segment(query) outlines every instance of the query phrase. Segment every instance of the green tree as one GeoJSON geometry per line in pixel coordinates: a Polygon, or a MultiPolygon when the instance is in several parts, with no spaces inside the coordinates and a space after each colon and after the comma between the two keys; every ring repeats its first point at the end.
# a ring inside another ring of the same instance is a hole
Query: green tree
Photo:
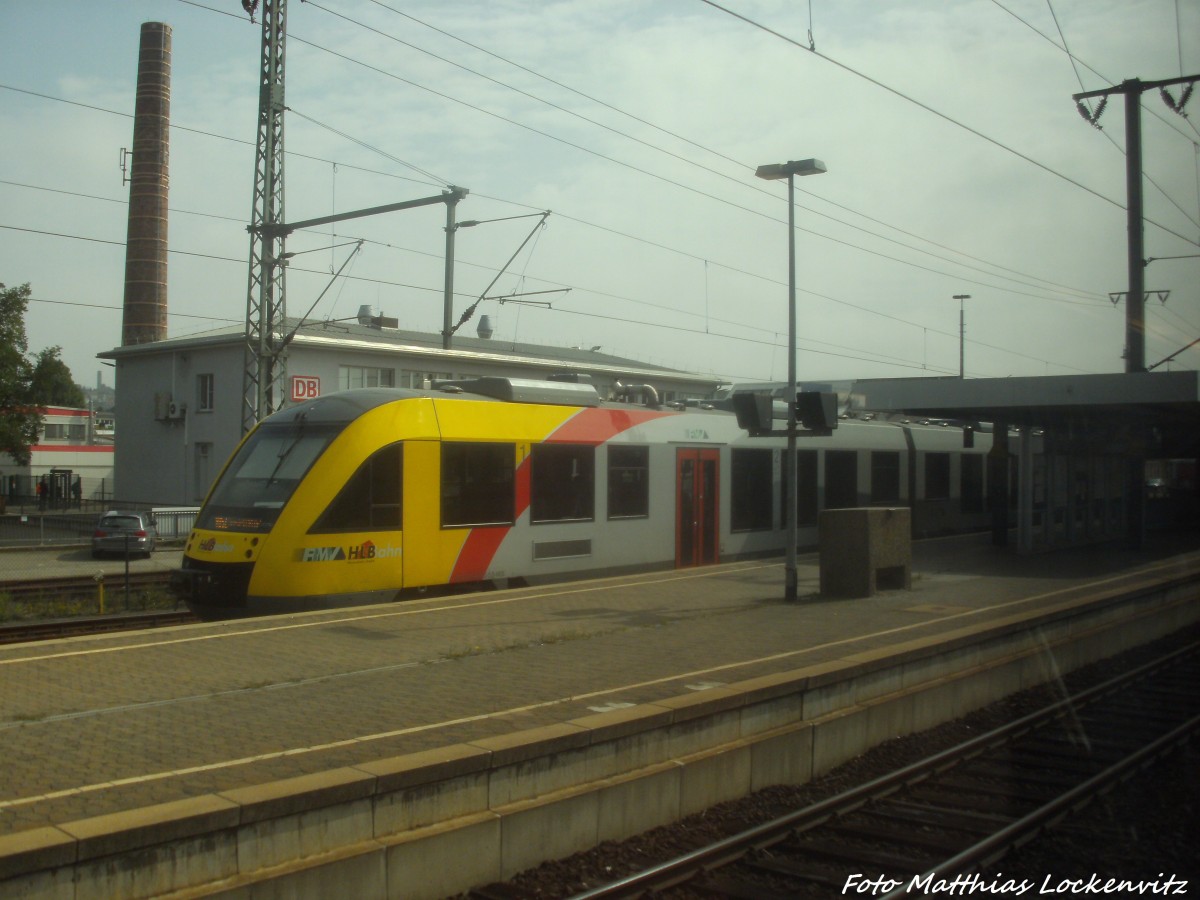
{"type": "Polygon", "coordinates": [[[0,282],[0,452],[5,452],[12,456],[18,465],[28,465],[31,456],[30,447],[36,442],[41,416],[30,403],[31,366],[26,357],[28,345],[24,322],[24,317],[31,291],[29,283],[10,289],[0,282]]]}
{"type": "Polygon", "coordinates": [[[32,367],[30,379],[30,399],[35,406],[62,406],[80,408],[86,406],[86,398],[81,388],[74,381],[70,368],[60,359],[61,347],[55,346],[39,352],[32,367]]]}

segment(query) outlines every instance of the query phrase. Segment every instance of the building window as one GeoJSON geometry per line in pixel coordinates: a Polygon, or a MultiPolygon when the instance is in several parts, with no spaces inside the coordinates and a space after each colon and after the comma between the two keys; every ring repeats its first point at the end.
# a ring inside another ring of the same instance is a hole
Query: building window
{"type": "Polygon", "coordinates": [[[211,412],[214,408],[214,374],[197,374],[197,412],[211,412]]]}
{"type": "Polygon", "coordinates": [[[42,440],[48,442],[81,443],[86,442],[87,432],[86,424],[81,422],[63,423],[44,423],[42,430],[42,440]]]}
{"type": "Polygon", "coordinates": [[[403,443],[395,443],[378,450],[360,466],[311,529],[312,533],[356,532],[378,530],[398,530],[402,528],[403,443]]]}
{"type": "Polygon", "coordinates": [[[735,532],[770,530],[773,525],[772,492],[773,470],[773,450],[739,449],[731,450],[731,529],[735,532]]]}
{"type": "Polygon", "coordinates": [[[925,500],[942,500],[950,498],[950,453],[925,453],[925,500]]]}
{"type": "Polygon", "coordinates": [[[410,370],[402,370],[398,373],[396,386],[403,388],[409,388],[419,390],[432,386],[435,382],[454,380],[455,376],[450,373],[440,372],[426,372],[410,370]]]}
{"type": "Polygon", "coordinates": [[[900,500],[900,453],[896,451],[873,451],[871,455],[871,502],[894,503],[900,500]]]}
{"type": "Polygon", "coordinates": [[[608,450],[608,518],[646,518],[649,514],[649,448],[644,446],[625,446],[609,445],[608,450]]]}
{"type": "Polygon", "coordinates": [[[347,390],[361,388],[384,387],[395,387],[395,369],[391,368],[364,367],[354,366],[339,366],[339,390],[347,390]]]}
{"type": "Polygon", "coordinates": [[[594,518],[595,477],[594,472],[594,447],[589,445],[555,444],[536,444],[531,449],[530,504],[530,522],[587,521],[594,518]]]}
{"type": "Polygon", "coordinates": [[[515,446],[510,443],[443,442],[441,453],[441,523],[443,527],[486,525],[511,525],[514,520],[514,470],[515,446]]]}

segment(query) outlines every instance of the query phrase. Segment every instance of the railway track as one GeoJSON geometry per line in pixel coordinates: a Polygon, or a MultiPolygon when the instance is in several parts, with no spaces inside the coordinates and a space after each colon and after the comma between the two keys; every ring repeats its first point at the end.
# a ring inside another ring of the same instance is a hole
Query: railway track
{"type": "Polygon", "coordinates": [[[145,612],[121,613],[99,616],[83,616],[45,621],[23,622],[0,624],[0,645],[11,644],[65,637],[163,627],[192,623],[200,620],[188,610],[159,610],[145,612]]]}
{"type": "MultiPolygon", "coordinates": [[[[1200,720],[1200,699],[1195,688],[1200,671],[1200,645],[1193,644],[999,728],[838,795],[647,870],[577,895],[573,899],[644,897],[751,897],[760,900],[864,894],[875,897],[903,897],[989,889],[988,869],[1004,855],[1070,815],[1086,816],[1089,801],[1194,737],[1200,720]]],[[[471,896],[491,897],[486,888],[471,896]]]]}
{"type": "Polygon", "coordinates": [[[109,575],[104,582],[105,608],[111,611],[107,614],[100,613],[98,582],[94,577],[69,576],[0,583],[0,592],[7,604],[24,610],[24,619],[0,624],[0,644],[10,644],[70,636],[159,627],[197,621],[196,617],[186,610],[128,610],[128,596],[167,586],[167,573],[154,571],[109,575]]]}
{"type": "MultiPolygon", "coordinates": [[[[0,582],[0,592],[15,600],[19,600],[50,596],[61,597],[95,596],[98,582],[94,576],[64,576],[55,578],[40,578],[18,581],[0,582]]],[[[139,590],[155,587],[166,588],[168,581],[168,573],[164,571],[132,571],[127,574],[121,573],[106,575],[104,582],[107,592],[124,591],[127,577],[130,589],[139,590]]]]}

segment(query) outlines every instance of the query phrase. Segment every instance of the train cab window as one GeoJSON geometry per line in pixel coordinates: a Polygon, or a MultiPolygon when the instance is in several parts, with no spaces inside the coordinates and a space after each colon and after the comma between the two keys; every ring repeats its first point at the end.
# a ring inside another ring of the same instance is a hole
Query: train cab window
{"type": "Polygon", "coordinates": [[[332,533],[380,530],[398,530],[402,528],[402,498],[403,444],[395,443],[381,449],[368,458],[352,476],[313,526],[309,533],[332,533]]]}
{"type": "Polygon", "coordinates": [[[441,454],[441,527],[454,527],[484,525],[511,525],[514,520],[514,472],[515,446],[509,443],[469,442],[443,442],[441,454]]]}
{"type": "Polygon", "coordinates": [[[770,530],[773,524],[772,493],[773,469],[773,450],[736,448],[731,451],[731,529],[735,532],[770,530]]]}
{"type": "Polygon", "coordinates": [[[825,451],[825,482],[824,509],[849,508],[858,506],[857,466],[858,462],[858,451],[825,451]]]}
{"type": "Polygon", "coordinates": [[[588,445],[556,444],[537,444],[531,448],[530,501],[530,519],[532,523],[563,521],[585,521],[594,519],[595,474],[595,447],[588,445]]]}
{"type": "Polygon", "coordinates": [[[646,518],[649,514],[649,448],[644,446],[630,446],[608,445],[608,518],[646,518]]]}
{"type": "Polygon", "coordinates": [[[900,500],[900,453],[896,451],[872,451],[871,456],[871,502],[876,503],[894,503],[900,500]]]}
{"type": "Polygon", "coordinates": [[[924,499],[931,500],[944,500],[950,498],[950,472],[951,462],[949,453],[925,453],[925,488],[924,499]]]}
{"type": "Polygon", "coordinates": [[[269,532],[289,499],[314,462],[337,435],[345,423],[312,423],[302,419],[284,424],[265,424],[253,432],[241,446],[212,490],[209,499],[197,520],[197,527],[206,529],[269,532]]]}

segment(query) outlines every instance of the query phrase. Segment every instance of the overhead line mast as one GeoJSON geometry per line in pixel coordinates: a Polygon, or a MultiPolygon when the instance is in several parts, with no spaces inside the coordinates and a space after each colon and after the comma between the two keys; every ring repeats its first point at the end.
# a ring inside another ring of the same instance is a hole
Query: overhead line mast
{"type": "MultiPolygon", "coordinates": [[[[246,432],[282,405],[286,370],[286,343],[284,336],[286,309],[284,249],[286,234],[276,228],[284,222],[284,54],[287,0],[261,0],[262,45],[258,123],[252,219],[248,229],[251,236],[245,329],[242,432],[246,432]]],[[[241,0],[252,21],[259,0],[241,0]]]]}
{"type": "Polygon", "coordinates": [[[1142,177],[1141,96],[1146,90],[1159,89],[1166,104],[1181,116],[1195,81],[1200,80],[1200,74],[1150,82],[1130,79],[1112,87],[1074,94],[1073,98],[1082,117],[1094,127],[1099,128],[1098,121],[1111,94],[1124,94],[1126,147],[1128,293],[1126,300],[1125,372],[1130,373],[1146,372],[1145,355],[1144,269],[1147,264],[1144,253],[1144,224],[1142,177]],[[1182,83],[1189,85],[1180,101],[1176,102],[1165,88],[1182,83]],[[1094,113],[1089,111],[1081,101],[1095,97],[1103,98],[1094,113]]]}

